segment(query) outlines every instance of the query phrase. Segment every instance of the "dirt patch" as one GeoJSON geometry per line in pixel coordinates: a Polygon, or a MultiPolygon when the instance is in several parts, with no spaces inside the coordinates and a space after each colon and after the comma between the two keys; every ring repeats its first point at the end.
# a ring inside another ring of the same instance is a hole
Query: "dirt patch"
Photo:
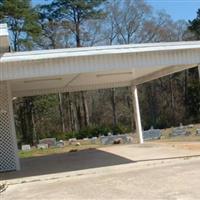
{"type": "Polygon", "coordinates": [[[176,142],[172,141],[174,142],[168,142],[164,141],[166,142],[162,141],[164,142],[159,142],[159,144],[162,144],[169,145],[175,148],[182,149],[190,150],[195,151],[199,151],[200,153],[200,142],[181,142],[183,141],[176,142]]]}

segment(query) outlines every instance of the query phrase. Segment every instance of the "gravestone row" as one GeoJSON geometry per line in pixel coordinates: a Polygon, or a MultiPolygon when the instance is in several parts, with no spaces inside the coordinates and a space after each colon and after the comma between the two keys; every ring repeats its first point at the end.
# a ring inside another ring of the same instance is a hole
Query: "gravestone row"
{"type": "Polygon", "coordinates": [[[129,144],[133,142],[133,138],[129,135],[128,134],[125,134],[121,135],[112,135],[104,136],[100,136],[100,143],[104,145],[114,144],[116,141],[116,143],[119,142],[117,143],[129,144]]]}
{"type": "Polygon", "coordinates": [[[144,131],[143,132],[143,136],[144,140],[147,140],[160,139],[161,135],[161,130],[159,129],[155,129],[151,128],[151,129],[144,131]]]}

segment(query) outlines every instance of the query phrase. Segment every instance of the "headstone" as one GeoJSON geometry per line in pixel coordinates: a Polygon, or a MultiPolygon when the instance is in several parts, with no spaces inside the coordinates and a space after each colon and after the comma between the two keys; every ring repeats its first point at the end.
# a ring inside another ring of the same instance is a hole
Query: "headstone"
{"type": "Polygon", "coordinates": [[[180,127],[173,128],[172,135],[173,136],[183,136],[187,134],[186,128],[184,126],[180,126],[180,127]]]}
{"type": "Polygon", "coordinates": [[[161,135],[161,130],[159,129],[153,129],[153,127],[151,127],[151,129],[144,131],[143,132],[143,136],[144,140],[145,140],[160,139],[161,135]]]}
{"type": "Polygon", "coordinates": [[[190,124],[186,127],[189,128],[193,128],[195,126],[192,124],[190,124]]]}
{"type": "Polygon", "coordinates": [[[89,138],[85,138],[82,140],[87,141],[89,140],[89,138]]]}
{"type": "Polygon", "coordinates": [[[82,145],[78,142],[76,142],[75,146],[79,146],[82,145]]]}
{"type": "Polygon", "coordinates": [[[91,139],[91,143],[94,144],[96,144],[97,140],[97,137],[92,137],[91,139]]]}
{"type": "Polygon", "coordinates": [[[127,144],[129,144],[133,143],[133,137],[128,136],[126,137],[127,141],[127,144]]]}
{"type": "Polygon", "coordinates": [[[29,145],[22,145],[21,149],[23,150],[21,151],[30,151],[31,150],[31,146],[29,145]]]}
{"type": "Polygon", "coordinates": [[[44,138],[46,139],[39,140],[39,144],[47,144],[49,148],[50,147],[55,147],[56,145],[56,138],[44,138]]]}
{"type": "Polygon", "coordinates": [[[70,138],[69,141],[69,145],[71,145],[77,142],[77,139],[75,138],[70,138]]]}
{"type": "Polygon", "coordinates": [[[48,144],[43,144],[45,143],[41,144],[38,144],[37,147],[39,149],[48,149],[48,144]]]}
{"type": "Polygon", "coordinates": [[[61,148],[65,146],[65,144],[63,140],[61,140],[57,142],[56,145],[57,147],[61,148]]]}
{"type": "Polygon", "coordinates": [[[115,143],[113,142],[118,140],[122,141],[120,142],[126,144],[128,143],[131,143],[133,141],[132,137],[126,134],[122,134],[124,135],[118,135],[106,136],[102,136],[98,139],[100,139],[100,143],[104,145],[107,145],[115,143]]]}
{"type": "Polygon", "coordinates": [[[196,129],[196,134],[199,135],[200,135],[200,128],[196,129]]]}

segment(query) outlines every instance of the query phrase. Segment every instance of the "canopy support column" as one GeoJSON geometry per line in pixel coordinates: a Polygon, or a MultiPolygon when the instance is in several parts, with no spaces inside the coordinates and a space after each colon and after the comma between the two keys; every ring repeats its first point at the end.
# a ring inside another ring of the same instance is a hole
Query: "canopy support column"
{"type": "Polygon", "coordinates": [[[141,145],[144,142],[143,139],[142,127],[141,122],[140,112],[139,103],[137,88],[135,85],[132,85],[131,88],[132,93],[133,105],[134,109],[134,113],[136,128],[136,132],[139,138],[139,141],[141,145]]]}
{"type": "Polygon", "coordinates": [[[18,153],[16,135],[15,129],[13,112],[12,97],[9,82],[5,81],[0,81],[0,172],[16,170],[20,170],[19,159],[17,153],[18,153]]]}

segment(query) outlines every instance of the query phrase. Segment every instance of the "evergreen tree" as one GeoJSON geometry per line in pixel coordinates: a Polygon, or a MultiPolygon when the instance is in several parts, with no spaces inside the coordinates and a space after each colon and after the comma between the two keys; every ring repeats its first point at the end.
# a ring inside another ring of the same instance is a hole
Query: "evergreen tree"
{"type": "MultiPolygon", "coordinates": [[[[14,51],[19,51],[33,49],[34,47],[33,43],[34,39],[40,35],[40,28],[37,22],[38,16],[34,9],[33,9],[31,4],[31,0],[0,0],[0,22],[7,23],[10,32],[10,36],[11,46],[14,51]]],[[[21,132],[23,137],[23,141],[32,144],[36,142],[36,137],[34,132],[33,115],[33,104],[34,98],[30,97],[26,97],[21,100],[19,99],[17,102],[19,108],[18,119],[19,123],[20,123],[22,128],[21,132]]]]}
{"type": "Polygon", "coordinates": [[[83,27],[84,23],[89,20],[96,20],[101,18],[106,15],[105,14],[101,8],[102,4],[106,1],[104,0],[54,0],[52,4],[53,5],[57,8],[57,13],[60,13],[60,19],[68,24],[68,26],[75,37],[76,46],[78,47],[82,46],[81,41],[83,39],[82,35],[83,36],[85,31],[83,27]]]}
{"type": "Polygon", "coordinates": [[[32,41],[35,37],[39,36],[40,31],[40,27],[38,26],[37,21],[38,17],[37,14],[32,7],[31,2],[31,0],[0,0],[0,16],[1,22],[4,22],[8,24],[9,29],[11,32],[11,39],[13,50],[16,51],[30,49],[32,48],[32,41]]]}
{"type": "Polygon", "coordinates": [[[200,9],[198,9],[196,18],[192,20],[189,21],[189,25],[188,28],[190,32],[194,34],[194,39],[200,40],[200,9]]]}
{"type": "MultiPolygon", "coordinates": [[[[195,69],[191,69],[188,74],[190,82],[186,85],[188,85],[188,92],[187,105],[188,117],[189,117],[191,121],[198,122],[200,119],[200,82],[199,78],[200,74],[200,70],[199,72],[197,68],[195,69]]],[[[192,37],[193,40],[200,40],[200,9],[198,9],[196,18],[190,21],[189,20],[189,24],[188,28],[189,32],[193,34],[192,37]]]]}

